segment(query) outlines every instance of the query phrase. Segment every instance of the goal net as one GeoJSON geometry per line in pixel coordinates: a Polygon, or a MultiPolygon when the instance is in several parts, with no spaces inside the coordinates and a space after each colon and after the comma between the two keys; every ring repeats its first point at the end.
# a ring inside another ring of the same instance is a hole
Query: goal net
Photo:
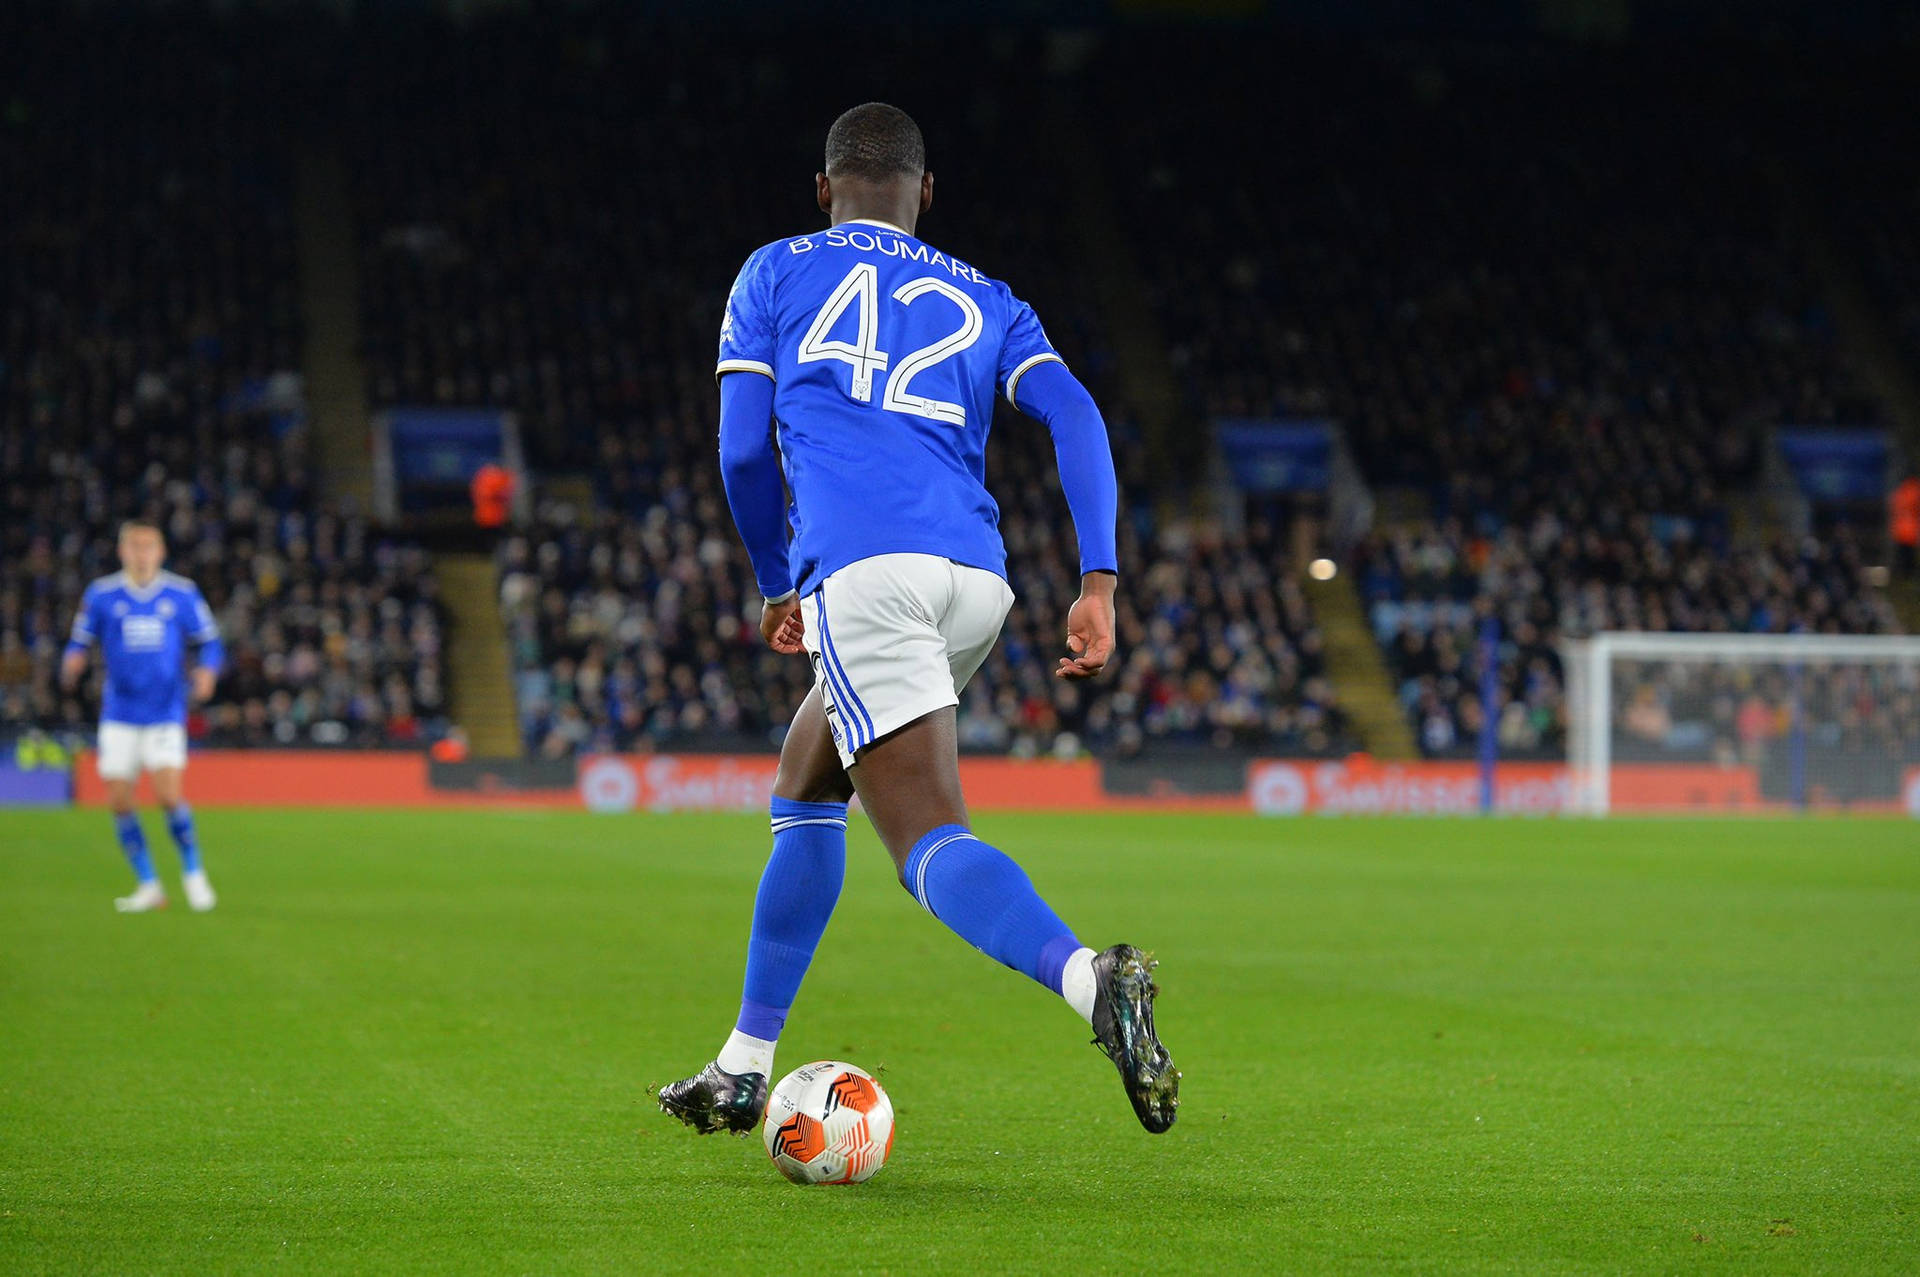
{"type": "Polygon", "coordinates": [[[1610,632],[1565,644],[1572,810],[1594,814],[1641,811],[1754,812],[1820,809],[1920,814],[1920,637],[1637,633],[1610,632]]]}

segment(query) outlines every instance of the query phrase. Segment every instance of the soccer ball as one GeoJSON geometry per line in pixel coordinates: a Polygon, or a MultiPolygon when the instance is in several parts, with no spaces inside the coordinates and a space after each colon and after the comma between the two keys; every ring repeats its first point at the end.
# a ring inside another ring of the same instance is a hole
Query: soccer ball
{"type": "Polygon", "coordinates": [[[769,1157],[785,1177],[799,1184],[850,1184],[868,1180],[879,1170],[889,1156],[895,1127],[891,1101],[878,1082],[864,1070],[841,1061],[817,1061],[792,1071],[771,1092],[762,1130],[769,1157]]]}

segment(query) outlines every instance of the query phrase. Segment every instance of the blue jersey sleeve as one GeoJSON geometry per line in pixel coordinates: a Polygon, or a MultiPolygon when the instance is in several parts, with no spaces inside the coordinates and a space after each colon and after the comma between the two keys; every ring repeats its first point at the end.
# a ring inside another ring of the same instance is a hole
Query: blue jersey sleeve
{"type": "Polygon", "coordinates": [[[1035,367],[1048,362],[1065,363],[1052,346],[1032,307],[1014,297],[1009,291],[1007,295],[1011,308],[997,372],[997,386],[1009,403],[1017,405],[1016,397],[1021,379],[1035,367]]]}
{"type": "Polygon", "coordinates": [[[99,634],[95,615],[98,599],[98,590],[91,583],[85,591],[75,617],[66,651],[70,652],[86,652],[96,640],[99,634]]]}
{"type": "Polygon", "coordinates": [[[768,601],[783,601],[795,592],[790,573],[785,488],[771,429],[775,386],[759,377],[723,376],[721,382],[720,456],[725,497],[751,561],[759,589],[768,601]]]}
{"type": "Polygon", "coordinates": [[[199,646],[196,663],[219,674],[223,666],[224,652],[217,624],[209,606],[197,586],[190,589],[191,612],[187,622],[189,640],[199,646]]]}
{"type": "Polygon", "coordinates": [[[1102,417],[1090,394],[1063,364],[1041,360],[1020,385],[1019,409],[1048,425],[1054,441],[1059,476],[1078,539],[1082,572],[1117,572],[1116,532],[1118,497],[1116,477],[1108,434],[1102,417]]]}
{"type": "Polygon", "coordinates": [[[772,301],[772,252],[763,248],[751,256],[742,268],[729,295],[720,333],[717,376],[736,371],[756,372],[771,378],[775,376],[775,322],[772,301]]]}

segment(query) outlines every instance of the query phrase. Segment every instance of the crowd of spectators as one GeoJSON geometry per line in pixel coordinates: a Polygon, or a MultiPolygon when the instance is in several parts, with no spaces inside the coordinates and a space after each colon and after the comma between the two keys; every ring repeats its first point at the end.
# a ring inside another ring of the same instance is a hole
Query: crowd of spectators
{"type": "MultiPolygon", "coordinates": [[[[775,741],[811,681],[805,662],[777,660],[757,640],[758,595],[727,515],[715,460],[714,350],[726,292],[741,262],[759,244],[818,224],[811,183],[826,126],[847,104],[841,90],[797,71],[834,50],[817,36],[796,36],[777,58],[746,43],[613,21],[524,23],[506,16],[453,32],[417,33],[433,56],[415,60],[403,35],[386,52],[409,69],[365,96],[354,142],[370,396],[378,403],[495,403],[518,415],[535,464],[591,472],[595,503],[544,498],[536,524],[501,545],[502,592],[526,742],[536,752],[775,741]]],[[[1269,527],[1235,539],[1156,519],[1138,431],[1113,387],[1113,354],[1079,267],[1073,220],[1058,203],[1013,194],[1059,166],[1034,126],[1048,99],[1017,45],[988,52],[1002,76],[926,37],[877,32],[862,57],[897,80],[872,90],[910,103],[928,136],[939,194],[921,229],[933,243],[1012,283],[1107,409],[1123,485],[1133,495],[1123,553],[1122,672],[1086,689],[1050,679],[1058,632],[1079,580],[1046,431],[1003,409],[987,461],[1019,601],[1000,647],[961,708],[967,747],[1014,752],[1134,751],[1163,738],[1327,751],[1342,744],[1342,719],[1321,667],[1318,630],[1269,527]]]]}
{"type": "Polygon", "coordinates": [[[1819,800],[1818,789],[1841,801],[1867,792],[1898,793],[1906,769],[1920,763],[1920,693],[1911,672],[1890,664],[1830,663],[1719,665],[1672,662],[1620,662],[1615,667],[1613,758],[1620,761],[1709,761],[1723,764],[1742,763],[1773,772],[1776,787],[1798,783],[1808,788],[1805,797],[1819,800]]]}
{"type": "MultiPolygon", "coordinates": [[[[1326,676],[1322,636],[1278,526],[1256,521],[1237,533],[1206,524],[1148,525],[1144,536],[1128,528],[1120,541],[1125,586],[1118,597],[1118,669],[1093,685],[1062,683],[1050,677],[1063,619],[1079,588],[1076,574],[1043,570],[1053,562],[1035,555],[1013,579],[1019,596],[1004,638],[963,700],[960,725],[964,745],[1023,753],[1050,747],[1067,754],[1082,746],[1123,758],[1158,744],[1205,744],[1221,749],[1326,755],[1351,747],[1345,718],[1326,676]]],[[[1044,537],[1044,525],[1034,519],[1024,528],[1044,537]]],[[[1010,536],[1017,564],[1024,548],[1010,536]]]]}
{"type": "MultiPolygon", "coordinates": [[[[964,695],[958,719],[962,748],[976,752],[1132,755],[1159,742],[1325,754],[1347,744],[1344,719],[1325,676],[1321,636],[1272,528],[1260,523],[1234,536],[1211,529],[1164,530],[1157,538],[1123,535],[1122,560],[1130,569],[1118,610],[1119,667],[1097,683],[1074,685],[1052,678],[1060,627],[1078,588],[1077,572],[1055,566],[1054,544],[1026,545],[1009,535],[1016,601],[1001,641],[964,695]]],[[[759,594],[723,517],[706,521],[678,516],[665,505],[640,521],[605,515],[583,518],[551,502],[539,527],[507,538],[501,550],[502,595],[527,746],[541,756],[562,757],[578,751],[777,742],[812,681],[807,662],[768,652],[758,635],[759,594]]]]}
{"type": "MultiPolygon", "coordinates": [[[[1086,687],[1047,677],[1078,575],[1046,432],[1002,409],[987,464],[1020,603],[961,713],[965,744],[983,750],[1131,753],[1163,740],[1318,753],[1349,744],[1283,527],[1200,517],[1204,431],[1182,432],[1190,448],[1151,449],[1118,386],[1113,317],[1095,309],[1081,198],[1111,198],[1117,273],[1139,272],[1188,416],[1327,417],[1340,423],[1365,479],[1433,513],[1365,539],[1351,561],[1423,749],[1455,754],[1479,733],[1475,636],[1484,617],[1501,621],[1499,732],[1511,753],[1557,752],[1565,729],[1558,641],[1599,628],[1882,631],[1895,626],[1845,528],[1804,544],[1754,543],[1752,502],[1772,426],[1878,421],[1785,226],[1768,126],[1713,69],[1690,68],[1684,101],[1661,58],[1529,46],[1417,51],[1301,48],[1286,77],[1272,75],[1271,44],[1195,29],[956,43],[905,30],[868,33],[869,94],[907,102],[926,128],[939,187],[924,233],[1025,295],[1109,414],[1123,486],[1121,669],[1086,687]],[[1570,96],[1669,104],[1594,121],[1545,108],[1570,96]],[[1167,63],[1208,68],[1207,93],[1140,95],[1167,63]],[[1086,143],[1075,165],[1052,149],[1065,136],[1086,143]]],[[[844,87],[803,72],[841,52],[822,34],[749,41],[591,8],[554,14],[492,13],[459,25],[409,16],[315,47],[315,65],[350,74],[353,92],[321,98],[348,165],[356,222],[367,391],[374,406],[486,404],[514,412],[534,469],[590,475],[591,501],[547,489],[536,522],[500,546],[501,585],[527,743],[537,751],[776,740],[809,675],[757,646],[757,597],[719,492],[711,363],[727,284],[754,246],[818,223],[809,180],[844,87]]],[[[0,185],[37,196],[1,205],[0,394],[10,518],[0,582],[0,653],[6,721],[79,721],[84,707],[52,689],[48,652],[86,575],[109,568],[111,522],[138,511],[167,521],[179,571],[202,575],[235,650],[234,672],[202,726],[233,738],[405,740],[436,730],[443,617],[425,557],[319,502],[302,461],[286,133],[266,47],[186,23],[73,20],[11,41],[0,185]],[[80,49],[104,39],[153,43],[111,94],[80,49]]],[[[1883,221],[1864,242],[1899,316],[1911,247],[1883,221]]]]}
{"type": "Polygon", "coordinates": [[[116,570],[115,533],[124,518],[153,519],[169,541],[169,568],[198,582],[217,618],[229,660],[215,697],[188,724],[195,741],[220,744],[408,744],[437,731],[446,706],[440,659],[442,616],[426,556],[326,507],[308,473],[298,346],[299,327],[285,151],[261,115],[266,90],[247,81],[220,32],[187,20],[141,21],[118,15],[38,24],[0,40],[8,103],[0,127],[0,371],[0,731],[88,732],[98,708],[99,663],[71,695],[57,685],[58,658],[87,582],[116,570]],[[123,46],[141,48],[143,57],[102,55],[123,46]]]}
{"type": "MultiPolygon", "coordinates": [[[[1565,746],[1565,690],[1559,639],[1613,630],[1852,634],[1896,632],[1897,620],[1853,534],[1843,526],[1826,537],[1733,547],[1723,528],[1644,519],[1609,527],[1573,527],[1545,512],[1525,527],[1510,524],[1493,536],[1472,535],[1457,520],[1368,538],[1354,553],[1359,586],[1424,751],[1441,755],[1473,749],[1482,725],[1479,636],[1485,617],[1499,621],[1500,745],[1507,756],[1560,752],[1565,746]]],[[[1675,749],[1691,748],[1691,735],[1674,739],[1675,749]]]]}
{"type": "MultiPolygon", "coordinates": [[[[1564,726],[1557,641],[1590,626],[1886,629],[1892,619],[1859,573],[1789,589],[1778,582],[1858,562],[1842,543],[1731,552],[1729,501],[1757,482],[1769,426],[1873,420],[1798,253],[1784,250],[1755,144],[1709,91],[1688,130],[1650,131],[1629,120],[1578,132],[1536,104],[1564,79],[1599,93],[1647,90],[1598,58],[1495,53],[1501,64],[1338,57],[1274,84],[1262,53],[1204,41],[1211,92],[1148,102],[1128,90],[1167,50],[1160,38],[1111,37],[1077,83],[1193,415],[1333,416],[1373,484],[1416,488],[1435,521],[1360,549],[1373,618],[1424,748],[1439,755],[1469,749],[1480,724],[1472,636],[1485,613],[1503,618],[1501,738],[1513,753],[1558,751],[1564,726]],[[1251,138],[1284,134],[1289,144],[1256,166],[1237,161],[1251,138]],[[1444,590],[1421,566],[1447,559],[1444,590]]],[[[812,219],[804,197],[821,126],[841,104],[756,55],[703,47],[704,81],[633,30],[557,39],[505,26],[466,38],[440,60],[449,78],[511,86],[479,109],[450,91],[414,134],[386,129],[363,173],[364,241],[380,319],[376,398],[498,398],[533,423],[550,456],[590,461],[604,510],[548,521],[502,551],[528,739],[544,751],[728,733],[777,734],[806,677],[753,651],[751,584],[731,535],[712,462],[711,320],[743,252],[812,219]],[[703,196],[663,209],[632,172],[703,196]],[[793,206],[768,210],[765,184],[793,172],[793,206]]],[[[1127,580],[1156,582],[1120,675],[1091,695],[1047,685],[1039,616],[1065,608],[1073,578],[1044,434],[1011,420],[996,430],[990,464],[1020,603],[1003,647],[961,708],[969,743],[979,748],[1128,750],[1159,736],[1310,749],[1337,739],[1338,712],[1318,672],[1317,632],[1270,532],[1236,553],[1263,573],[1263,606],[1288,616],[1257,673],[1193,633],[1237,634],[1214,600],[1223,569],[1180,520],[1129,510],[1127,580]]],[[[1141,472],[1144,451],[1113,387],[1112,355],[1057,202],[970,198],[1043,170],[1047,96],[916,59],[942,193],[926,233],[1019,285],[1114,414],[1124,478],[1135,493],[1173,481],[1141,472]],[[958,182],[940,137],[967,139],[958,182]]]]}
{"type": "MultiPolygon", "coordinates": [[[[1433,516],[1370,537],[1353,552],[1362,590],[1421,748],[1432,756],[1472,751],[1482,728],[1478,639],[1482,617],[1500,619],[1498,736],[1508,754],[1557,753],[1564,744],[1559,640],[1603,629],[1881,632],[1896,627],[1845,527],[1820,543],[1750,545],[1732,535],[1736,508],[1758,486],[1770,427],[1871,424],[1881,418],[1835,334],[1803,245],[1791,240],[1766,157],[1782,143],[1751,115],[1736,83],[1693,75],[1694,93],[1674,99],[1659,59],[1630,68],[1602,53],[1527,48],[1305,61],[1280,84],[1256,55],[1221,51],[1211,94],[1188,103],[1131,104],[1126,73],[1107,78],[1126,161],[1140,173],[1127,212],[1195,416],[1331,417],[1342,425],[1363,474],[1377,489],[1403,489],[1433,516]],[[1670,101],[1673,109],[1590,118],[1544,107],[1568,95],[1670,101]],[[1235,148],[1265,129],[1288,140],[1258,164],[1230,163],[1235,148]]],[[[1134,46],[1129,56],[1152,61],[1167,51],[1134,46]]]]}
{"type": "MultiPolygon", "coordinates": [[[[1656,59],[1631,71],[1602,55],[1568,49],[1311,60],[1277,84],[1261,51],[1217,48],[1207,96],[1130,105],[1131,65],[1101,78],[1128,127],[1110,131],[1141,180],[1121,186],[1160,314],[1197,415],[1329,416],[1343,423],[1369,480],[1416,487],[1457,510],[1553,505],[1568,474],[1584,473],[1656,504],[1683,500],[1698,479],[1721,485],[1753,476],[1761,427],[1861,422],[1875,412],[1838,344],[1801,247],[1787,239],[1755,126],[1703,76],[1689,97],[1668,99],[1670,68],[1656,59]],[[1611,116],[1602,124],[1543,106],[1564,93],[1660,100],[1673,110],[1611,116]],[[1285,130],[1287,144],[1255,166],[1227,162],[1252,136],[1285,130]]],[[[1139,60],[1169,57],[1166,48],[1121,45],[1139,60]]]]}

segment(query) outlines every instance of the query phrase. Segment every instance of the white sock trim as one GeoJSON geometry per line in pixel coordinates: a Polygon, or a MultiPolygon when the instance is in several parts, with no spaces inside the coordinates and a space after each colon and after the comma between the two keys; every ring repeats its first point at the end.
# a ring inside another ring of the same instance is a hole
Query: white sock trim
{"type": "Polygon", "coordinates": [[[935,854],[946,846],[959,841],[976,839],[970,830],[945,836],[924,851],[918,866],[913,893],[915,897],[929,913],[938,918],[937,913],[926,898],[926,878],[928,866],[935,854]]]}
{"type": "Polygon", "coordinates": [[[753,1037],[735,1029],[731,1033],[716,1060],[722,1070],[732,1074],[759,1073],[771,1079],[776,1042],[753,1037]]]}
{"type": "Polygon", "coordinates": [[[1096,997],[1096,987],[1093,968],[1094,950],[1083,946],[1067,958],[1062,977],[1062,995],[1069,1005],[1091,1025],[1096,997]]]}

